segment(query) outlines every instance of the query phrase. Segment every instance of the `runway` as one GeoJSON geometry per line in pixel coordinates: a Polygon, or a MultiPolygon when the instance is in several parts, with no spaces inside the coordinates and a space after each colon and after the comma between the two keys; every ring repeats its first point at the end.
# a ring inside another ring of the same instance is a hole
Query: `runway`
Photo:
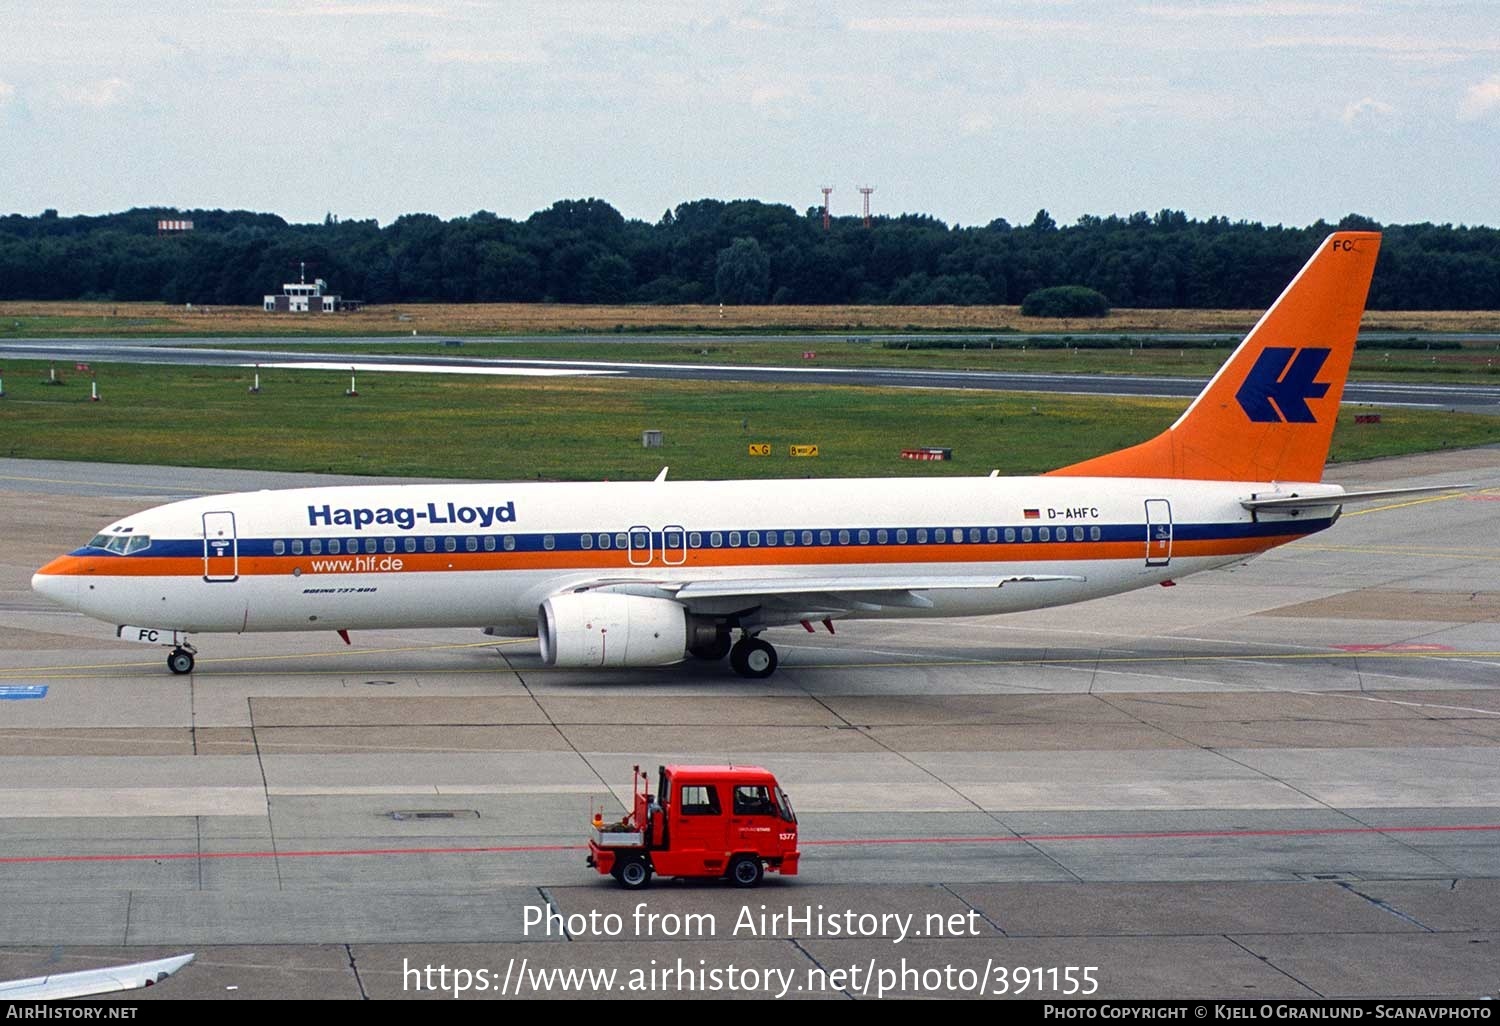
{"type": "MultiPolygon", "coordinates": [[[[670,967],[755,969],[757,985],[719,996],[767,996],[786,972],[787,997],[868,997],[886,970],[911,994],[928,993],[922,972],[953,966],[998,981],[994,968],[1025,969],[1031,998],[1032,968],[1097,966],[1098,997],[1497,996],[1500,918],[1500,448],[1336,466],[1329,476],[1350,488],[1475,482],[1476,491],[1351,509],[1333,529],[1235,568],[1085,605],[968,621],[839,623],[837,635],[771,632],[784,660],[775,678],[748,683],[717,664],[592,674],[542,667],[532,641],[497,641],[469,631],[354,634],[200,637],[197,673],[170,677],[160,650],[117,642],[110,627],[55,610],[28,590],[30,572],[116,515],[200,491],[289,486],[323,479],[298,475],[0,460],[0,979],[197,950],[198,960],[145,997],[413,997],[411,966],[483,969],[510,982],[547,969],[613,970],[612,992],[637,972],[670,967]],[[777,773],[800,813],[802,874],[752,891],[664,882],[630,895],[582,865],[590,807],[619,808],[635,763],[726,761],[763,763],[777,773]],[[767,931],[734,928],[761,907],[870,915],[876,928],[851,937],[783,921],[767,931]],[[527,932],[525,907],[621,918],[622,934],[527,932]],[[687,937],[667,925],[687,912],[713,915],[713,932],[687,937]],[[633,913],[643,900],[658,926],[642,934],[633,913]]],[[[688,974],[655,993],[676,997],[688,974]]]]}
{"type": "MultiPolygon", "coordinates": [[[[1183,377],[1032,373],[961,370],[744,366],[712,364],[651,363],[627,360],[555,360],[528,358],[475,358],[455,356],[423,356],[419,365],[428,372],[533,375],[605,375],[646,379],[818,384],[899,388],[938,388],[1189,399],[1200,393],[1206,379],[1183,377]]],[[[371,337],[304,341],[270,340],[265,349],[219,349],[216,338],[25,339],[0,341],[0,358],[188,366],[315,365],[320,368],[351,366],[351,354],[338,350],[353,345],[399,345],[415,341],[429,345],[445,341],[441,338],[412,339],[371,337]]],[[[1344,403],[1415,407],[1479,413],[1500,413],[1500,383],[1448,384],[1350,381],[1345,388],[1344,403]]],[[[623,352],[630,346],[612,336],[537,336],[520,338],[482,338],[461,340],[474,343],[618,342],[623,352]]],[[[414,371],[412,356],[360,354],[355,359],[362,371],[414,371]]],[[[693,336],[635,336],[635,342],[693,342],[693,336]]],[[[726,342],[722,336],[704,336],[703,341],[726,342]]]]}

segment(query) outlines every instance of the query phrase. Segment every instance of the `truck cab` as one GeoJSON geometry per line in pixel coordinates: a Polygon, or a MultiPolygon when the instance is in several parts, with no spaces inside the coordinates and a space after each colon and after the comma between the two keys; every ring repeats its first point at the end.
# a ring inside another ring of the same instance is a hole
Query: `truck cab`
{"type": "Polygon", "coordinates": [[[649,791],[649,777],[637,767],[632,812],[607,828],[597,815],[586,863],[630,889],[647,886],[652,875],[689,878],[726,878],[740,887],[757,887],[766,871],[795,876],[798,868],[797,823],[791,803],[772,773],[760,767],[670,765],[659,767],[655,792],[649,791]]]}

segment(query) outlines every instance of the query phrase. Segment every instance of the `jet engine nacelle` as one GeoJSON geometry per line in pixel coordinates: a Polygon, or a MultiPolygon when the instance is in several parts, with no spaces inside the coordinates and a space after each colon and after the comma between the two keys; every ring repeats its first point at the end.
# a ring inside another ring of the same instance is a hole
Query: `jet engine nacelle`
{"type": "Polygon", "coordinates": [[[563,667],[664,666],[685,660],[688,641],[688,613],[682,605],[670,600],[612,593],[586,592],[553,596],[540,605],[538,622],[541,656],[546,664],[563,667]]]}

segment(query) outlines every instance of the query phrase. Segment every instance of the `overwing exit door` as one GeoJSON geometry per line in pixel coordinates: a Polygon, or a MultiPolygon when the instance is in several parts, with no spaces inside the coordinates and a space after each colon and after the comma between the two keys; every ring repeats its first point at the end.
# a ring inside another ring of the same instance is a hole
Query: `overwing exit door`
{"type": "Polygon", "coordinates": [[[226,511],[206,513],[202,515],[204,539],[204,580],[208,582],[232,582],[238,579],[238,563],[237,540],[234,513],[226,511]]]}

